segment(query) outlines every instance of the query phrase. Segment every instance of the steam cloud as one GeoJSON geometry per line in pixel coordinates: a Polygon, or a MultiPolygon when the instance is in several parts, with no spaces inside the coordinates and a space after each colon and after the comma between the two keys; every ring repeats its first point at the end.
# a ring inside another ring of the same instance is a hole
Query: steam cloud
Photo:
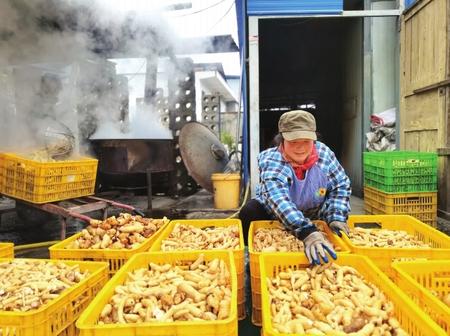
{"type": "MultiPolygon", "coordinates": [[[[173,52],[178,42],[167,23],[156,7],[144,12],[115,11],[109,1],[53,0],[0,0],[0,114],[2,118],[0,125],[0,150],[17,150],[39,146],[42,120],[49,116],[68,126],[81,142],[97,131],[96,138],[170,138],[170,132],[161,125],[150,105],[143,115],[136,115],[126,127],[118,120],[123,119],[123,86],[128,84],[126,77],[117,76],[114,63],[107,60],[113,58],[144,58],[148,60],[166,57],[170,61],[175,59],[173,52]],[[127,135],[122,132],[129,129],[127,135]]],[[[155,4],[159,1],[148,1],[155,4]]]]}

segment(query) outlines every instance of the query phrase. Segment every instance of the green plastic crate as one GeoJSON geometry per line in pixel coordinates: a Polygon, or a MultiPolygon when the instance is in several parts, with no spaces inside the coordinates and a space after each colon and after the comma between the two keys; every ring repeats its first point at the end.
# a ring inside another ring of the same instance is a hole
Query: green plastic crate
{"type": "Polygon", "coordinates": [[[426,167],[404,168],[388,168],[378,167],[366,164],[364,166],[364,172],[367,172],[379,175],[385,176],[400,177],[423,176],[436,175],[437,171],[437,167],[426,167]]]}
{"type": "Polygon", "coordinates": [[[383,191],[389,193],[396,193],[419,192],[432,192],[437,191],[437,175],[415,176],[385,176],[376,174],[369,172],[364,172],[364,182],[365,186],[372,187],[383,191]]]}
{"type": "Polygon", "coordinates": [[[435,153],[422,152],[404,151],[394,151],[392,152],[364,152],[363,157],[364,167],[365,165],[381,168],[387,168],[389,170],[409,168],[437,168],[437,154],[435,153]]]}
{"type": "Polygon", "coordinates": [[[432,192],[437,191],[437,154],[433,153],[404,151],[396,151],[392,152],[367,152],[363,153],[364,171],[364,182],[366,186],[372,187],[388,193],[428,192],[432,192]]]}

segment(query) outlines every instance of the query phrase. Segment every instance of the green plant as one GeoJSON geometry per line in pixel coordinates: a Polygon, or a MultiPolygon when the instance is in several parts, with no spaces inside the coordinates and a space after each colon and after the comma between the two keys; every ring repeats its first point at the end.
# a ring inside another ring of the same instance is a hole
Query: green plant
{"type": "Polygon", "coordinates": [[[226,144],[230,152],[236,149],[235,141],[234,140],[233,136],[229,133],[225,131],[223,132],[221,132],[221,141],[225,146],[226,144]]]}

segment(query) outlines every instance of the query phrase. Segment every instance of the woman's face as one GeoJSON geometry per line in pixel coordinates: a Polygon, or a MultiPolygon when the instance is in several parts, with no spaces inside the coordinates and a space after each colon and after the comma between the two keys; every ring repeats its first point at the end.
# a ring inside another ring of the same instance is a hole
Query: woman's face
{"type": "Polygon", "coordinates": [[[290,141],[284,140],[284,150],[287,156],[295,162],[299,164],[303,164],[311,153],[313,147],[314,141],[309,139],[298,139],[290,141]]]}

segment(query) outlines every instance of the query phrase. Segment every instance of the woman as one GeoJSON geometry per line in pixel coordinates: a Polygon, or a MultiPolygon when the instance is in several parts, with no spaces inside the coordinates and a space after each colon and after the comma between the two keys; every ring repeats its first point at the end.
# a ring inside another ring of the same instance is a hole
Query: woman
{"type": "Polygon", "coordinates": [[[320,264],[322,260],[328,262],[327,252],[332,258],[336,259],[336,255],[332,247],[311,221],[315,219],[321,219],[327,222],[332,230],[341,236],[341,231],[348,234],[349,230],[346,222],[350,209],[349,200],[351,192],[349,179],[332,151],[324,144],[316,140],[316,123],[313,115],[308,112],[300,110],[295,110],[283,114],[280,118],[278,126],[282,140],[279,146],[267,149],[259,154],[258,159],[260,174],[260,181],[256,191],[256,198],[249,201],[241,210],[239,216],[242,222],[246,236],[251,221],[258,220],[278,219],[290,232],[303,241],[305,248],[305,253],[311,263],[320,264]]]}

